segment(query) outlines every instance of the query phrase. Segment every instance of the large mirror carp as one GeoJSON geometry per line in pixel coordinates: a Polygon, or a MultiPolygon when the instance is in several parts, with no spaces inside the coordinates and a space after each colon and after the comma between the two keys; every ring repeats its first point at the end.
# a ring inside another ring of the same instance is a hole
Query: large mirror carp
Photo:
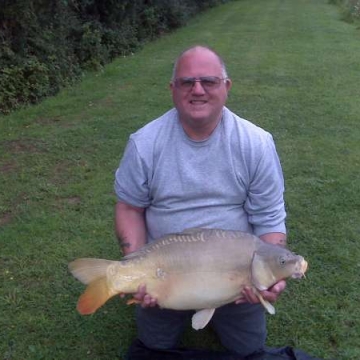
{"type": "Polygon", "coordinates": [[[307,269],[307,263],[302,256],[296,255],[282,246],[270,244],[249,233],[216,229],[188,229],[181,233],[168,235],[148,244],[139,250],[130,254],[119,261],[85,258],[75,260],[68,265],[73,276],[88,286],[79,299],[77,309],[82,314],[92,314],[109,299],[117,294],[128,294],[135,293],[141,284],[145,284],[147,293],[154,297],[161,308],[180,310],[196,310],[192,320],[193,329],[201,329],[209,322],[216,308],[240,298],[244,286],[251,287],[269,313],[275,313],[273,306],[262,298],[259,292],[267,289],[283,278],[302,278],[307,269]]]}

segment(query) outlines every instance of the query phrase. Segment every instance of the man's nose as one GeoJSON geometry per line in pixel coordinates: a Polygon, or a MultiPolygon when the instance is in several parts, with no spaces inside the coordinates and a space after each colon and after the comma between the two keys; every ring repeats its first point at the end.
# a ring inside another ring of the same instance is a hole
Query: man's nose
{"type": "Polygon", "coordinates": [[[205,91],[201,83],[201,81],[196,81],[193,86],[192,88],[192,92],[196,94],[201,94],[205,93],[205,91]]]}

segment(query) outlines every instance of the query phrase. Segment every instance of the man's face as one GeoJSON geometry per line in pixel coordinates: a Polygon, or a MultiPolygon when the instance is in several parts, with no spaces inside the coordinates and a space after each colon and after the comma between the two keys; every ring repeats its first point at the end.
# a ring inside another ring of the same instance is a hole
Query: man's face
{"type": "MultiPolygon", "coordinates": [[[[221,80],[219,85],[212,88],[204,88],[199,81],[195,82],[193,86],[185,89],[174,82],[170,84],[174,104],[179,113],[180,121],[186,126],[193,128],[199,128],[211,124],[216,124],[221,116],[223,107],[226,101],[228,92],[231,86],[231,82],[228,78],[227,80],[221,80]]],[[[216,55],[207,49],[201,48],[196,48],[184,54],[179,61],[176,71],[175,78],[178,79],[188,78],[215,77],[223,79],[223,74],[220,62],[216,55]]]]}

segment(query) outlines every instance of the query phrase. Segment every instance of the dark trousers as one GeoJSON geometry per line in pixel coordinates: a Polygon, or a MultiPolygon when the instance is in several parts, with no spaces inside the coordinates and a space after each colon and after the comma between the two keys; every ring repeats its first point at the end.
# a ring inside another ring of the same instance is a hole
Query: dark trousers
{"type": "MultiPolygon", "coordinates": [[[[243,357],[263,349],[265,345],[266,333],[266,324],[264,310],[261,305],[242,304],[238,305],[232,303],[221,307],[216,310],[210,324],[216,332],[223,346],[232,352],[234,352],[243,357]]],[[[138,339],[147,347],[153,349],[172,349],[178,346],[188,319],[193,315],[194,311],[179,311],[155,308],[142,309],[139,305],[136,310],[136,317],[138,332],[138,339]]]]}

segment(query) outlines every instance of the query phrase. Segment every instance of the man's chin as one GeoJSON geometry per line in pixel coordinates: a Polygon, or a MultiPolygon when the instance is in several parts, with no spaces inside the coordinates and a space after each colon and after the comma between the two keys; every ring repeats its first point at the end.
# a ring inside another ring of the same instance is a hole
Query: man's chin
{"type": "Polygon", "coordinates": [[[209,111],[203,107],[204,108],[199,108],[201,107],[193,109],[189,114],[189,117],[192,121],[207,122],[209,121],[210,115],[209,111]]]}

